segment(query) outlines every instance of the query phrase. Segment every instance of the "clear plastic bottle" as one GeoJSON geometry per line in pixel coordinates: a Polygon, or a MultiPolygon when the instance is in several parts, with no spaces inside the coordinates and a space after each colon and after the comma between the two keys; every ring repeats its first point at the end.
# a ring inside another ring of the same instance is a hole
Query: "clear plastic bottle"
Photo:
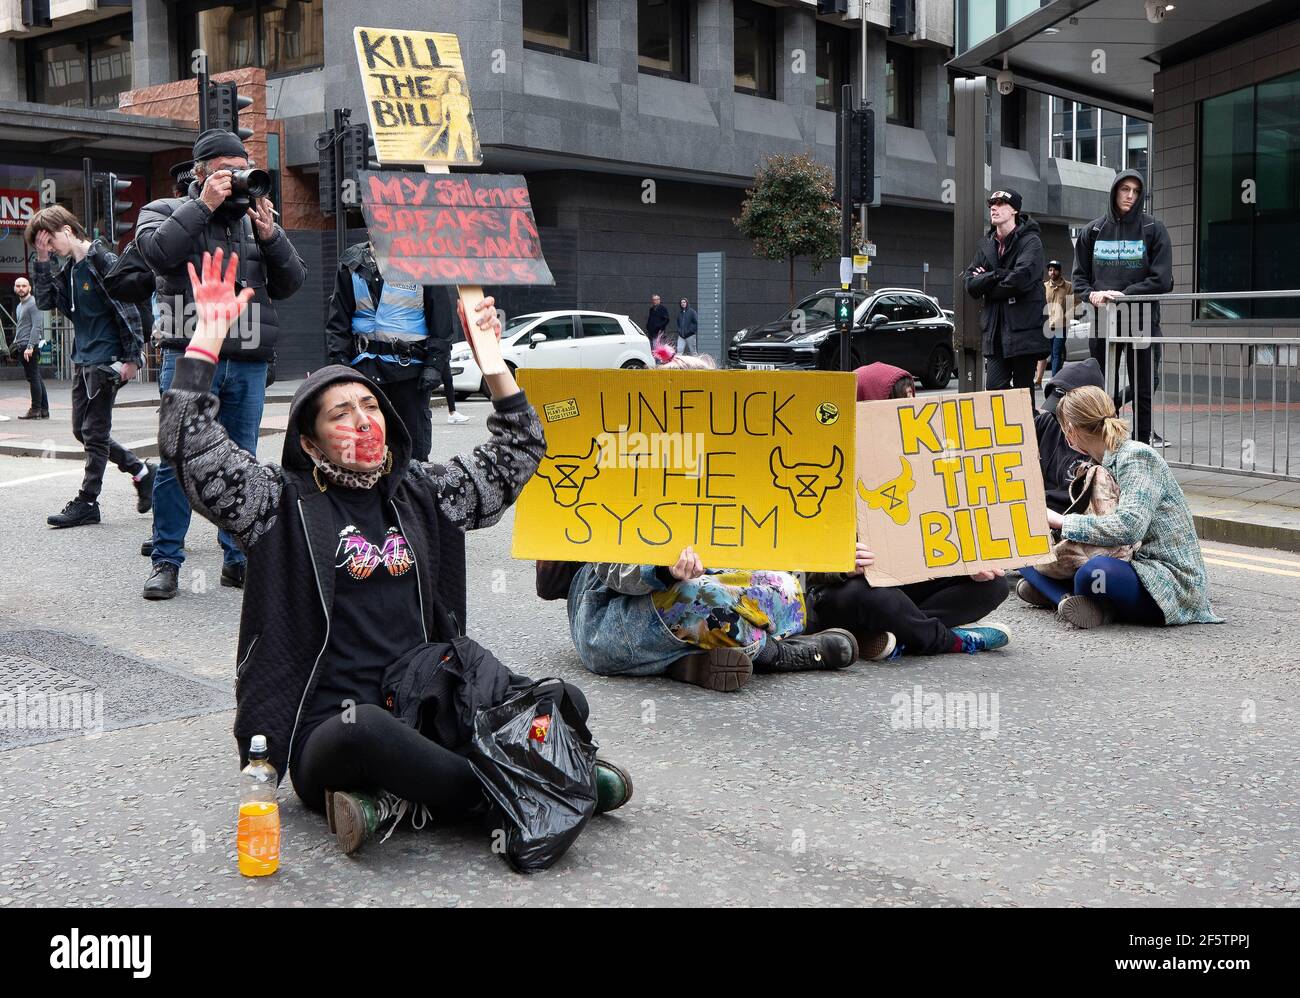
{"type": "Polygon", "coordinates": [[[276,795],[277,773],[268,761],[267,741],[264,735],[256,735],[251,739],[248,764],[242,771],[240,777],[240,800],[237,833],[238,865],[241,874],[252,877],[273,874],[278,869],[281,831],[276,795]]]}

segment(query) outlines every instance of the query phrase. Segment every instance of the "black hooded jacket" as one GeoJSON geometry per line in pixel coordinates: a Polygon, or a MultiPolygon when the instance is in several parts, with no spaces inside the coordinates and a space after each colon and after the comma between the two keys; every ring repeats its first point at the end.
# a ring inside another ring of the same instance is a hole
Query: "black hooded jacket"
{"type": "Polygon", "coordinates": [[[1104,388],[1104,378],[1099,362],[1090,357],[1084,360],[1065,363],[1044,388],[1044,400],[1042,409],[1034,414],[1041,472],[1043,477],[1047,507],[1062,514],[1070,505],[1069,488],[1077,470],[1091,463],[1090,459],[1069,446],[1055,414],[1060,398],[1072,389],[1088,385],[1104,388]]]}
{"type": "Polygon", "coordinates": [[[974,298],[981,300],[982,353],[987,357],[1047,357],[1050,352],[1050,332],[1044,333],[1047,325],[1044,254],[1038,223],[1022,211],[1002,253],[998,253],[995,231],[992,225],[980,241],[970,265],[963,273],[966,290],[974,298]],[[986,272],[977,275],[972,272],[982,266],[986,272]]]}
{"type": "MultiPolygon", "coordinates": [[[[1076,240],[1072,282],[1076,300],[1084,302],[1092,291],[1115,290],[1128,295],[1163,294],[1173,290],[1171,242],[1164,224],[1141,210],[1145,184],[1140,173],[1129,169],[1118,174],[1112,184],[1107,212],[1087,225],[1076,240]],[[1137,201],[1126,215],[1120,215],[1116,206],[1116,190],[1124,180],[1135,180],[1139,187],[1137,201]]],[[[1132,334],[1160,335],[1158,304],[1151,304],[1151,332],[1136,328],[1132,334]]]]}
{"type": "Polygon", "coordinates": [[[218,399],[210,393],[213,365],[195,357],[182,357],[160,410],[160,451],[172,466],[194,509],[234,537],[248,557],[235,672],[236,716],[234,728],[242,765],[246,764],[249,739],[256,734],[267,735],[271,762],[283,780],[302,712],[314,692],[320,661],[330,638],[338,538],[326,497],[315,481],[296,428],[299,414],[330,384],[359,381],[374,391],[385,417],[393,466],[374,488],[382,501],[390,504],[413,553],[426,640],[445,641],[464,632],[466,617],[466,560],[464,531],[495,524],[532,475],[546,449],[541,423],[522,392],[496,401],[487,425],[492,438],[468,455],[440,463],[411,462],[409,434],[381,389],[349,367],[331,366],[316,372],[294,394],[281,464],[264,464],[232,442],[217,419],[218,399]]]}
{"type": "Polygon", "coordinates": [[[141,210],[136,227],[135,246],[156,277],[156,292],[175,320],[164,319],[164,330],[155,330],[164,348],[180,350],[186,346],[190,331],[184,323],[186,305],[193,300],[187,264],[199,267],[204,253],[223,249],[227,261],[232,253],[239,253],[238,278],[241,287],[253,287],[257,312],[250,310],[249,334],[241,337],[233,331],[223,344],[221,356],[236,360],[273,361],[278,333],[278,316],[272,301],[288,298],[303,285],[307,268],[283,229],[277,224],[269,240],[258,239],[250,217],[211,211],[199,197],[203,186],[196,180],[191,184],[188,197],[156,199],[141,210]]]}

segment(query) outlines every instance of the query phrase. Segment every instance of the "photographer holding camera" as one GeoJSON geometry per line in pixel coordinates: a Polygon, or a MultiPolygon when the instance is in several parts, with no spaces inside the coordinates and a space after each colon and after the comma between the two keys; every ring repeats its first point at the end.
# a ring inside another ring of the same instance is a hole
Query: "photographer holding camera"
{"type": "MultiPolygon", "coordinates": [[[[156,332],[164,354],[159,380],[160,393],[169,390],[178,358],[186,348],[194,326],[189,264],[200,265],[204,255],[222,248],[226,257],[239,256],[238,286],[255,291],[246,320],[227,337],[215,362],[211,392],[221,400],[219,421],[237,446],[255,454],[265,395],[268,362],[273,361],[279,321],[272,301],[287,298],[297,291],[306,277],[306,267],[282,228],[275,222],[269,193],[269,179],[263,171],[249,169],[247,152],[236,134],[211,128],[200,135],[193,146],[194,174],[187,196],[158,199],[141,209],[134,238],[140,254],[155,274],[161,319],[156,332]]],[[[152,556],[153,569],[142,595],[147,599],[174,598],[192,509],[170,463],[161,464],[154,489],[152,556]]],[[[243,588],[246,558],[233,539],[225,531],[218,533],[223,552],[222,585],[243,588]]]]}

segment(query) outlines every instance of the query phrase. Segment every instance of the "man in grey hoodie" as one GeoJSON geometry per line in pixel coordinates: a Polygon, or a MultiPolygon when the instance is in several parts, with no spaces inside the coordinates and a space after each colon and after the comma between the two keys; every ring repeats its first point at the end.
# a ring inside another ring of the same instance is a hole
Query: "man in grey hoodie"
{"type": "MultiPolygon", "coordinates": [[[[1076,300],[1086,299],[1097,310],[1130,295],[1164,294],[1172,290],[1172,248],[1165,225],[1142,210],[1144,183],[1140,173],[1131,170],[1118,173],[1112,186],[1107,213],[1089,223],[1076,241],[1073,286],[1076,300]]],[[[1152,357],[1155,349],[1141,345],[1135,349],[1125,348],[1128,376],[1135,393],[1135,438],[1144,443],[1165,444],[1152,434],[1151,417],[1153,382],[1152,357]]],[[[1160,337],[1159,305],[1138,303],[1120,311],[1120,335],[1160,337]]],[[[1089,350],[1105,370],[1106,360],[1105,337],[1098,337],[1095,324],[1089,350]]]]}
{"type": "Polygon", "coordinates": [[[30,281],[25,277],[18,277],[14,283],[14,292],[18,299],[16,314],[16,330],[13,351],[20,356],[25,375],[29,383],[31,399],[29,410],[18,418],[22,420],[49,419],[49,406],[47,393],[40,372],[40,349],[46,329],[46,315],[37,307],[30,281]]]}

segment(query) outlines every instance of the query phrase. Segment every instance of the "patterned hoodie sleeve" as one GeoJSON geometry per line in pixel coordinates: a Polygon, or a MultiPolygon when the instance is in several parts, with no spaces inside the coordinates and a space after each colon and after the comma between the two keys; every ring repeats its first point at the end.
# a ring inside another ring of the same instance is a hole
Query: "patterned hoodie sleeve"
{"type": "Polygon", "coordinates": [[[522,391],[505,398],[494,400],[494,410],[486,423],[492,439],[475,448],[469,455],[458,456],[444,463],[427,463],[420,466],[435,486],[439,505],[445,515],[463,530],[483,528],[496,523],[515,500],[538,466],[545,451],[545,438],[539,418],[522,391]]]}
{"type": "Polygon", "coordinates": [[[189,356],[178,359],[171,388],[163,394],[160,411],[159,444],[162,455],[171,465],[194,510],[232,535],[246,551],[273,526],[283,488],[282,470],[276,466],[259,464],[254,456],[233,443],[216,417],[221,403],[209,390],[214,368],[209,362],[189,356]]]}

